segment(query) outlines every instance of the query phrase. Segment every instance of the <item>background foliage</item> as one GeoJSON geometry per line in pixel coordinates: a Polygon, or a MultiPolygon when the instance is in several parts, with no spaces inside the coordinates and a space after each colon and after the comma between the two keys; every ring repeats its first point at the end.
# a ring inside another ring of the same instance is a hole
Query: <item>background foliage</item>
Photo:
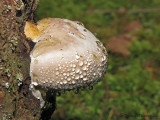
{"type": "Polygon", "coordinates": [[[74,94],[74,92],[67,92],[58,97],[57,98],[57,109],[53,116],[57,120],[118,120],[137,120],[160,119],[160,11],[158,12],[160,8],[160,0],[115,0],[45,0],[40,0],[38,8],[36,12],[36,20],[38,20],[47,17],[57,17],[80,21],[101,40],[106,47],[109,53],[108,70],[100,82],[96,85],[92,91],[88,89],[82,91],[78,94],[74,94]],[[148,12],[138,11],[141,9],[149,10],[148,12]],[[136,25],[138,29],[134,31],[132,31],[136,25]],[[156,9],[153,13],[150,9],[156,9]],[[135,22],[137,23],[130,26],[129,25],[135,22]],[[129,12],[133,10],[138,12],[129,12]],[[126,28],[129,32],[126,32],[126,28]],[[110,11],[106,13],[105,11],[110,11]]]}

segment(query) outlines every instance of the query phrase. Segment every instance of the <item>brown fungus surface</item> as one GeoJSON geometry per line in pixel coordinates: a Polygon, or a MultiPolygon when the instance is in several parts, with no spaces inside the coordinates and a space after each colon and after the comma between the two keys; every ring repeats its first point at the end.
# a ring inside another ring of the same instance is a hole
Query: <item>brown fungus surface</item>
{"type": "Polygon", "coordinates": [[[37,27],[41,33],[38,37],[32,40],[37,43],[36,44],[30,55],[31,59],[30,70],[31,82],[31,86],[34,96],[41,98],[40,93],[35,90],[35,86],[39,86],[43,88],[53,89],[57,91],[64,90],[69,90],[78,88],[86,86],[91,86],[99,81],[101,77],[107,68],[107,58],[106,54],[107,54],[106,50],[100,41],[89,31],[84,27],[82,23],[76,21],[72,21],[65,19],[53,18],[49,18],[39,21],[37,27]]]}

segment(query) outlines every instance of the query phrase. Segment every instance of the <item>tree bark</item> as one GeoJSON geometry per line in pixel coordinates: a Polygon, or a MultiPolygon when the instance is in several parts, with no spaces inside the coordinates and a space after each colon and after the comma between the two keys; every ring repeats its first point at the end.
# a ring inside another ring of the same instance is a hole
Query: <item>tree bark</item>
{"type": "Polygon", "coordinates": [[[38,0],[0,0],[0,119],[3,120],[37,120],[41,118],[41,113],[39,101],[33,97],[31,92],[29,89],[30,81],[29,70],[30,62],[29,53],[33,46],[33,43],[28,41],[25,37],[23,30],[24,30],[24,26],[26,21],[33,21],[33,13],[35,10],[37,6],[38,0]]]}

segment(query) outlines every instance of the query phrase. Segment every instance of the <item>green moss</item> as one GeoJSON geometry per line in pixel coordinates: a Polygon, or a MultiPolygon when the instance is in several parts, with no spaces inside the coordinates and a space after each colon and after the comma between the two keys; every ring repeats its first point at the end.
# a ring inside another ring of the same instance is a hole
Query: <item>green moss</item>
{"type": "Polygon", "coordinates": [[[57,119],[62,119],[69,120],[73,119],[80,120],[86,120],[93,119],[98,120],[102,112],[104,112],[103,120],[140,120],[144,119],[144,111],[148,111],[147,112],[149,119],[152,119],[154,115],[156,119],[160,119],[160,101],[159,103],[160,97],[159,93],[160,89],[160,58],[160,39],[160,25],[159,21],[160,21],[159,13],[150,13],[142,14],[144,13],[134,14],[120,14],[112,13],[106,14],[99,12],[94,14],[94,10],[100,10],[98,11],[109,10],[117,10],[121,8],[130,9],[130,10],[159,8],[160,0],[149,1],[151,0],[145,0],[141,1],[137,0],[106,0],[108,1],[102,0],[97,1],[95,0],[81,0],[83,1],[71,0],[67,1],[67,0],[54,1],[46,0],[40,0],[39,6],[36,12],[37,20],[47,17],[54,17],[69,18],[67,19],[82,21],[86,27],[96,35],[105,45],[108,43],[108,39],[118,35],[124,33],[124,29],[127,25],[129,23],[136,20],[141,22],[143,28],[129,35],[130,38],[134,36],[136,38],[129,47],[131,54],[130,56],[126,57],[109,53],[109,61],[108,70],[105,76],[107,79],[102,78],[101,82],[96,85],[92,91],[88,90],[82,91],[77,95],[72,92],[68,92],[57,98],[57,110],[52,118],[57,119]],[[109,93],[113,96],[109,99],[107,99],[107,104],[103,110],[103,106],[106,100],[106,80],[108,81],[109,87],[109,93]]]}

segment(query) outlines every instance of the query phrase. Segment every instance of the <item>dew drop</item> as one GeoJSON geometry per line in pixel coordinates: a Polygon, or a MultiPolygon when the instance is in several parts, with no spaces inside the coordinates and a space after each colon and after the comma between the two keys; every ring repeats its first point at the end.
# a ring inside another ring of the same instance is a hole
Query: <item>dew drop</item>
{"type": "Polygon", "coordinates": [[[83,75],[80,75],[80,78],[83,78],[83,75]]]}
{"type": "Polygon", "coordinates": [[[39,100],[40,98],[40,96],[35,97],[39,100]]]}
{"type": "Polygon", "coordinates": [[[82,71],[80,71],[79,74],[82,74],[82,71]]]}
{"type": "Polygon", "coordinates": [[[87,61],[85,61],[84,64],[87,64],[87,61]]]}
{"type": "Polygon", "coordinates": [[[91,65],[90,61],[88,64],[89,65],[91,65]]]}
{"type": "Polygon", "coordinates": [[[67,74],[68,77],[69,75],[69,73],[65,73],[67,74]]]}
{"type": "Polygon", "coordinates": [[[85,64],[82,68],[82,70],[87,70],[87,66],[85,64]]]}
{"type": "Polygon", "coordinates": [[[69,77],[66,79],[69,81],[72,79],[69,77]]]}
{"type": "Polygon", "coordinates": [[[76,67],[75,63],[74,65],[73,63],[73,67],[76,67]]]}
{"type": "Polygon", "coordinates": [[[70,64],[70,67],[72,67],[72,64],[70,64]]]}
{"type": "MultiPolygon", "coordinates": [[[[34,88],[33,85],[30,85],[30,88],[33,89],[34,88]]],[[[7,84],[7,88],[9,88],[9,84],[7,84]]],[[[5,86],[6,86],[6,85],[5,84],[5,86]]]]}
{"type": "Polygon", "coordinates": [[[85,72],[83,72],[83,75],[86,76],[88,74],[85,72]]]}
{"type": "Polygon", "coordinates": [[[96,73],[93,73],[94,76],[96,76],[96,73]]]}
{"type": "Polygon", "coordinates": [[[79,79],[79,75],[77,73],[75,76],[75,79],[79,79]]]}
{"type": "Polygon", "coordinates": [[[80,72],[80,69],[78,68],[76,68],[75,72],[78,73],[80,72]]]}
{"type": "Polygon", "coordinates": [[[73,80],[72,83],[73,84],[77,83],[73,80]]]}
{"type": "Polygon", "coordinates": [[[71,72],[70,75],[73,75],[73,72],[71,72]]]}
{"type": "Polygon", "coordinates": [[[76,59],[79,59],[80,57],[80,56],[76,54],[76,59]]]}
{"type": "Polygon", "coordinates": [[[60,72],[56,71],[56,75],[59,75],[59,73],[60,72]]]}
{"type": "Polygon", "coordinates": [[[56,95],[61,96],[61,92],[57,92],[59,93],[56,95]]]}
{"type": "Polygon", "coordinates": [[[82,60],[81,62],[80,60],[78,64],[80,65],[78,66],[80,66],[84,65],[83,64],[82,60]]]}
{"type": "Polygon", "coordinates": [[[93,86],[89,86],[89,89],[92,90],[93,90],[93,86]]]}
{"type": "Polygon", "coordinates": [[[64,73],[62,74],[65,76],[68,74],[64,73]]]}
{"type": "Polygon", "coordinates": [[[84,82],[85,81],[89,79],[86,77],[83,78],[84,82]]]}
{"type": "Polygon", "coordinates": [[[102,62],[106,60],[106,56],[102,56],[102,60],[101,58],[102,62]]]}
{"type": "Polygon", "coordinates": [[[79,89],[78,88],[75,90],[75,94],[78,94],[79,93],[79,89]]]}
{"type": "Polygon", "coordinates": [[[36,82],[32,82],[33,85],[36,86],[39,84],[36,82]]]}
{"type": "Polygon", "coordinates": [[[68,84],[67,83],[66,79],[65,81],[63,81],[64,84],[68,84]]]}

